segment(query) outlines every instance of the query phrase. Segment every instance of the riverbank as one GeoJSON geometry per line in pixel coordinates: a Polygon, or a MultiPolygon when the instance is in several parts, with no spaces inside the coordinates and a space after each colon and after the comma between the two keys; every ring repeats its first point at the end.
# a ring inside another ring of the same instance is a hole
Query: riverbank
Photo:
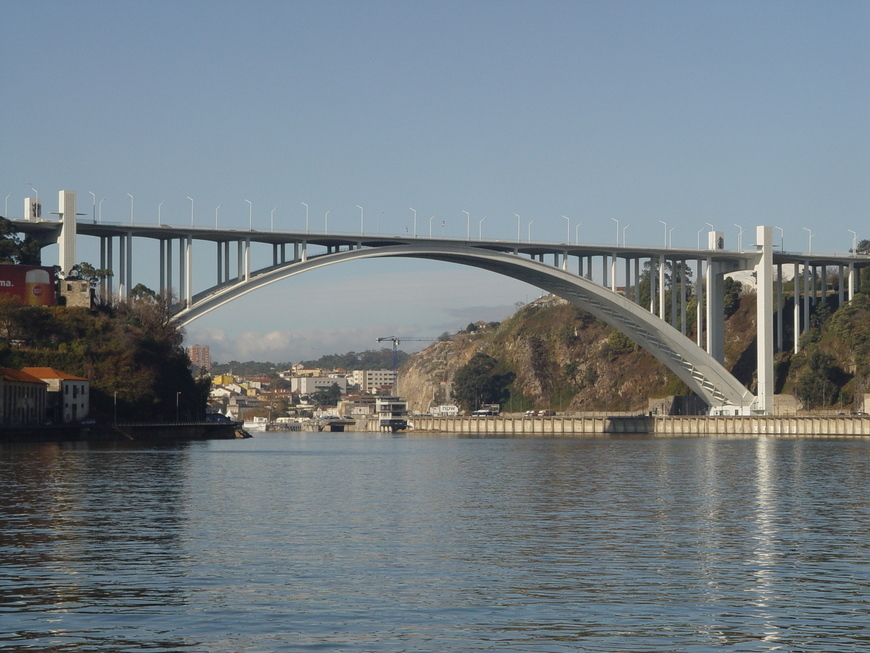
{"type": "Polygon", "coordinates": [[[227,423],[199,422],[195,423],[150,424],[88,425],[64,425],[0,429],[0,443],[53,442],[166,442],[248,438],[252,437],[242,427],[240,423],[231,422],[227,423]]]}
{"type": "Polygon", "coordinates": [[[870,416],[679,416],[658,417],[636,416],[588,417],[521,417],[501,416],[479,417],[426,417],[416,416],[411,419],[414,432],[446,433],[468,435],[518,437],[605,437],[623,435],[643,435],[651,437],[696,437],[709,436],[754,437],[760,436],[784,438],[819,437],[870,439],[870,416]]]}

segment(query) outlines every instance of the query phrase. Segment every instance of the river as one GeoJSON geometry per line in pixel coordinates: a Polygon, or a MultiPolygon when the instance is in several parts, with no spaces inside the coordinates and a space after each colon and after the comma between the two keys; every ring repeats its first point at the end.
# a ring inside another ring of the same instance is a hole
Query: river
{"type": "Polygon", "coordinates": [[[119,445],[0,445],[0,651],[103,652],[470,651],[870,651],[870,442],[748,439],[470,439],[393,437],[370,434],[266,433],[249,440],[200,442],[158,447],[119,445]]]}

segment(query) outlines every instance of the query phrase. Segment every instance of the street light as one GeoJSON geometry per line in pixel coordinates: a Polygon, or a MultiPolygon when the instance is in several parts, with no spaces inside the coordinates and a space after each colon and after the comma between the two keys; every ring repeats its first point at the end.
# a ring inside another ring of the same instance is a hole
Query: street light
{"type": "Polygon", "coordinates": [[[570,220],[571,219],[566,216],[562,215],[563,218],[566,219],[567,223],[567,237],[566,244],[570,244],[570,220]]]}
{"type": "Polygon", "coordinates": [[[194,199],[187,195],[187,199],[189,199],[191,203],[191,226],[194,226],[194,199]]]}
{"type": "Polygon", "coordinates": [[[520,218],[519,214],[514,214],[517,218],[517,240],[519,243],[521,238],[520,233],[520,218]]]}
{"type": "Polygon", "coordinates": [[[675,228],[676,230],[676,226],[669,229],[668,234],[668,239],[669,243],[667,247],[672,248],[672,233],[675,228]]]}
{"type": "Polygon", "coordinates": [[[853,243],[852,252],[853,256],[857,256],[857,234],[855,231],[851,230],[846,230],[853,235],[853,243]]]}
{"type": "Polygon", "coordinates": [[[528,242],[531,242],[531,226],[535,221],[535,219],[532,219],[528,224],[528,242]]]}
{"type": "Polygon", "coordinates": [[[774,227],[780,231],[781,242],[780,245],[780,252],[784,251],[784,232],[783,228],[779,227],[774,227]]]}
{"type": "Polygon", "coordinates": [[[436,217],[437,213],[432,215],[429,220],[429,236],[431,239],[432,235],[432,220],[436,217]]]}
{"type": "MultiPolygon", "coordinates": [[[[414,213],[413,223],[414,226],[413,233],[415,239],[417,236],[417,211],[414,209],[409,207],[409,211],[410,210],[414,213]]],[[[378,232],[379,234],[379,230],[378,228],[378,232]]]]}
{"type": "Polygon", "coordinates": [[[305,222],[306,228],[306,233],[308,233],[309,229],[309,207],[306,203],[302,202],[301,203],[304,207],[305,205],[306,213],[306,218],[305,222]]]}
{"type": "Polygon", "coordinates": [[[274,231],[274,213],[276,209],[277,211],[278,206],[276,205],[277,206],[272,209],[270,216],[271,226],[271,231],[274,231]]]}
{"type": "Polygon", "coordinates": [[[215,212],[215,229],[219,228],[218,227],[218,213],[219,209],[223,206],[220,204],[216,207],[215,212]]]}
{"type": "Polygon", "coordinates": [[[131,198],[130,208],[130,213],[131,217],[130,220],[131,226],[134,222],[133,215],[134,217],[133,208],[134,199],[133,201],[133,195],[129,193],[126,194],[131,198]]]}
{"type": "Polygon", "coordinates": [[[482,240],[482,222],[486,220],[486,216],[484,216],[479,222],[479,240],[482,240]]]}
{"type": "Polygon", "coordinates": [[[102,198],[99,204],[99,209],[98,213],[99,213],[99,222],[101,225],[102,221],[102,204],[105,200],[105,198],[102,198]]]}
{"type": "Polygon", "coordinates": [[[11,192],[6,196],[5,200],[5,204],[4,217],[8,218],[8,199],[12,194],[11,192]]]}
{"type": "Polygon", "coordinates": [[[809,249],[808,253],[812,255],[812,240],[815,235],[811,230],[807,228],[803,228],[804,230],[808,232],[809,245],[809,249]]]}
{"type": "Polygon", "coordinates": [[[466,214],[467,218],[467,240],[470,240],[470,213],[467,211],[463,210],[462,212],[466,214]]]}
{"type": "Polygon", "coordinates": [[[667,242],[668,230],[667,223],[661,220],[659,220],[660,223],[664,225],[664,247],[667,248],[667,242]]]}
{"type": "Polygon", "coordinates": [[[360,232],[362,236],[364,233],[364,211],[362,206],[356,205],[356,207],[360,209],[361,213],[361,223],[360,232]]]}
{"type": "Polygon", "coordinates": [[[328,216],[331,211],[331,209],[325,212],[325,229],[324,233],[328,233],[328,216]]]}
{"type": "Polygon", "coordinates": [[[700,235],[703,231],[703,228],[702,228],[698,230],[697,235],[697,249],[699,250],[701,249],[700,242],[700,235]]]}
{"type": "Polygon", "coordinates": [[[579,245],[579,233],[580,225],[581,227],[583,223],[582,221],[576,225],[575,230],[575,244],[579,245]]]}
{"type": "Polygon", "coordinates": [[[618,248],[619,244],[619,237],[620,233],[619,222],[617,219],[611,217],[610,219],[615,222],[616,226],[616,245],[618,248]]]}
{"type": "Polygon", "coordinates": [[[161,215],[162,210],[162,206],[165,202],[166,201],[161,201],[158,206],[158,226],[161,226],[161,220],[162,216],[161,215]]]}
{"type": "Polygon", "coordinates": [[[625,247],[626,243],[625,233],[627,229],[627,228],[631,226],[630,224],[623,226],[622,231],[623,247],[625,247]]]}
{"type": "Polygon", "coordinates": [[[735,223],[733,225],[739,229],[738,238],[738,251],[742,251],[742,236],[744,232],[744,231],[743,227],[735,223]]]}
{"type": "Polygon", "coordinates": [[[249,204],[249,231],[252,231],[252,202],[248,199],[243,200],[249,204]]]}
{"type": "Polygon", "coordinates": [[[93,202],[92,208],[93,212],[92,213],[92,219],[93,223],[96,223],[96,198],[95,194],[91,191],[87,192],[92,195],[92,204],[93,202]]]}

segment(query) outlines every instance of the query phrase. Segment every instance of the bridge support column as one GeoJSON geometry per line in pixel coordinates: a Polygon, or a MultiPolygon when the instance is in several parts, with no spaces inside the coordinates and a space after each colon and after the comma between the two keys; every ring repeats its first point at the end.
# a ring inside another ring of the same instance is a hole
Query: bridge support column
{"type": "Polygon", "coordinates": [[[721,263],[713,261],[712,257],[708,257],[706,270],[707,282],[707,309],[706,313],[707,333],[707,351],[718,363],[724,363],[724,271],[721,263]]]}
{"type": "Polygon", "coordinates": [[[838,308],[841,308],[844,304],[844,268],[843,264],[840,264],[838,270],[838,308]]]}
{"type": "Polygon", "coordinates": [[[76,233],[77,229],[76,216],[76,192],[61,190],[59,194],[59,210],[61,227],[58,236],[59,254],[58,252],[59,263],[62,272],[67,274],[76,263],[76,233]]]}
{"type": "Polygon", "coordinates": [[[804,316],[803,331],[804,333],[809,330],[811,302],[813,290],[813,286],[810,281],[811,267],[808,261],[804,264],[804,281],[803,294],[804,298],[803,307],[804,316]]]}
{"type": "Polygon", "coordinates": [[[759,226],[756,230],[756,243],[761,246],[761,256],[755,267],[757,286],[757,387],[756,410],[766,415],[773,407],[774,386],[773,359],[773,264],[772,226],[759,226]]]}
{"type": "Polygon", "coordinates": [[[189,234],[186,238],[185,256],[186,278],[185,289],[186,305],[188,306],[192,305],[192,266],[192,245],[193,239],[189,234]]]}
{"type": "Polygon", "coordinates": [[[704,322],[703,318],[704,312],[704,296],[703,271],[703,261],[699,258],[697,261],[696,292],[695,290],[697,304],[696,309],[696,341],[698,346],[703,348],[703,340],[704,322]]]}
{"type": "Polygon", "coordinates": [[[665,275],[666,263],[664,254],[661,254],[659,260],[658,274],[659,298],[659,318],[666,322],[666,318],[665,301],[666,297],[665,282],[665,275]]]}
{"type": "Polygon", "coordinates": [[[307,242],[303,240],[301,250],[301,261],[303,262],[307,261],[307,242]]]}
{"type": "Polygon", "coordinates": [[[127,299],[127,284],[126,273],[127,269],[126,260],[126,239],[124,235],[119,236],[119,275],[118,298],[121,302],[127,299]]]}
{"type": "Polygon", "coordinates": [[[650,305],[648,310],[655,316],[656,305],[657,277],[658,279],[656,264],[656,259],[650,257],[649,264],[650,305]]]}
{"type": "Polygon", "coordinates": [[[173,243],[171,238],[166,241],[167,245],[167,254],[165,264],[167,283],[167,287],[170,292],[173,292],[172,267],[172,255],[173,243]]]}
{"type": "Polygon", "coordinates": [[[217,270],[216,268],[217,285],[221,284],[223,280],[223,269],[222,248],[222,244],[219,240],[216,244],[216,248],[217,270]]]}
{"type": "Polygon", "coordinates": [[[775,351],[781,352],[783,345],[782,339],[783,335],[783,329],[782,320],[783,316],[782,293],[782,264],[778,263],[776,267],[776,326],[775,351]]]}
{"type": "Polygon", "coordinates": [[[166,289],[165,283],[166,269],[165,263],[166,256],[165,252],[166,248],[166,242],[164,239],[160,239],[159,244],[159,294],[163,296],[166,289]]]}
{"type": "Polygon", "coordinates": [[[686,290],[686,261],[680,261],[680,303],[681,325],[681,333],[685,336],[687,331],[686,290]]]}
{"type": "Polygon", "coordinates": [[[793,327],[793,338],[794,336],[793,351],[796,355],[800,350],[800,318],[801,310],[800,287],[801,276],[799,263],[794,263],[793,286],[794,286],[793,327]]]}
{"type": "Polygon", "coordinates": [[[856,271],[853,263],[849,263],[848,268],[848,276],[849,280],[848,287],[848,300],[853,301],[856,288],[856,271]]]}
{"type": "Polygon", "coordinates": [[[640,303],[640,258],[638,257],[634,259],[634,287],[635,303],[639,305],[640,303]]]}
{"type": "Polygon", "coordinates": [[[133,235],[130,231],[126,236],[127,245],[126,262],[127,269],[126,274],[127,286],[128,286],[125,299],[129,299],[131,290],[133,286],[132,282],[133,276],[133,265],[132,261],[133,257],[133,235]]]}

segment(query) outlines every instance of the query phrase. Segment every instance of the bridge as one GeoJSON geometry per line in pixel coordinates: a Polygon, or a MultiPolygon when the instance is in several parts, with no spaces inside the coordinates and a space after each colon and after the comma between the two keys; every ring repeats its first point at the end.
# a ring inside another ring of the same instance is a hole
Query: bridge
{"type": "Polygon", "coordinates": [[[159,241],[159,291],[178,298],[173,307],[175,321],[181,326],[260,287],[324,266],[374,257],[405,257],[436,260],[481,268],[529,283],[574,303],[631,338],[676,374],[718,414],[766,414],[772,409],[774,388],[773,365],[774,351],[783,350],[785,314],[783,296],[784,269],[794,272],[793,347],[798,352],[800,331],[809,329],[811,308],[827,294],[829,268],[838,270],[837,298],[839,305],[854,298],[860,270],[870,265],[870,256],[777,252],[772,243],[772,226],[756,227],[756,244],[749,250],[725,250],[723,232],[710,231],[706,248],[633,247],[592,244],[445,238],[363,234],[268,231],[112,223],[77,220],[75,191],[59,191],[58,220],[36,218],[11,220],[19,232],[36,239],[42,247],[57,244],[59,267],[66,273],[77,263],[76,246],[79,236],[99,238],[100,267],[113,273],[100,284],[99,292],[108,301],[127,299],[134,280],[134,238],[159,241]],[[724,275],[750,269],[757,281],[757,392],[754,396],[724,366],[724,275]],[[215,247],[213,284],[193,291],[193,241],[211,242],[215,247]],[[687,297],[692,291],[696,300],[696,341],[687,337],[687,297]],[[271,264],[252,270],[252,247],[271,247],[271,264]],[[649,274],[649,304],[641,307],[640,282],[643,267],[649,274]],[[623,271],[624,287],[617,287],[618,272],[623,271]],[[689,268],[694,268],[696,283],[689,283],[689,268]]]}

